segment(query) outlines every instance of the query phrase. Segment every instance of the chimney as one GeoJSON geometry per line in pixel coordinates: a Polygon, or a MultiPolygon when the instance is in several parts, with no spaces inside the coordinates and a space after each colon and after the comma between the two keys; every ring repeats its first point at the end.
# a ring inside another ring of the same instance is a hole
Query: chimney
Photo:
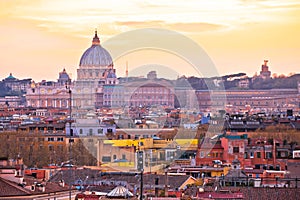
{"type": "Polygon", "coordinates": [[[264,66],[267,66],[268,60],[264,60],[264,66]]]}
{"type": "Polygon", "coordinates": [[[64,187],[65,185],[64,179],[63,181],[62,179],[59,183],[59,186],[64,187]]]}
{"type": "Polygon", "coordinates": [[[31,185],[31,189],[30,187],[31,191],[35,191],[35,184],[31,185]]]}
{"type": "Polygon", "coordinates": [[[44,192],[45,192],[45,186],[43,185],[39,185],[38,188],[39,191],[44,192]]]}

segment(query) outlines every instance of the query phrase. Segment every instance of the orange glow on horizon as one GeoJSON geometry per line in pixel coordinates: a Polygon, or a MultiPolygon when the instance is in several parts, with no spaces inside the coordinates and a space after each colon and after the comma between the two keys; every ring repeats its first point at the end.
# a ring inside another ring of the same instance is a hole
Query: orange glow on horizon
{"type": "MultiPolygon", "coordinates": [[[[300,63],[300,29],[299,25],[300,17],[300,3],[295,0],[281,1],[277,0],[255,1],[232,0],[216,1],[203,1],[193,0],[188,3],[178,0],[168,1],[120,1],[116,0],[103,2],[96,0],[80,1],[60,0],[46,1],[41,0],[25,1],[18,1],[1,0],[0,5],[0,27],[1,75],[2,79],[6,77],[11,73],[16,77],[21,79],[30,77],[37,81],[44,80],[56,80],[60,71],[64,68],[76,79],[76,73],[81,55],[91,44],[95,28],[98,28],[98,34],[102,43],[120,33],[138,28],[162,28],[177,31],[192,39],[204,48],[215,64],[220,74],[243,72],[250,76],[259,71],[264,59],[268,59],[271,72],[279,74],[300,73],[298,63],[300,63]]],[[[130,56],[125,59],[115,63],[118,76],[125,76],[125,69],[126,61],[133,65],[140,65],[145,61],[150,62],[148,56],[130,56]]],[[[185,72],[180,69],[181,63],[177,65],[170,62],[159,61],[161,65],[166,65],[182,76],[185,72]]]]}

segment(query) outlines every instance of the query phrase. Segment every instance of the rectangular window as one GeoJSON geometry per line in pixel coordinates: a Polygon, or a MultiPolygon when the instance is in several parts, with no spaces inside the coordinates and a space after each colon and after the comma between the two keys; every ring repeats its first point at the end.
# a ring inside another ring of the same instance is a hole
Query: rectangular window
{"type": "Polygon", "coordinates": [[[261,158],[261,152],[257,152],[257,158],[261,158]]]}
{"type": "Polygon", "coordinates": [[[239,147],[233,147],[233,153],[239,153],[239,147]]]}
{"type": "Polygon", "coordinates": [[[103,134],[103,129],[98,129],[98,134],[103,134]]]}
{"type": "Polygon", "coordinates": [[[109,156],[103,156],[102,158],[102,162],[111,162],[111,157],[109,156]]]}
{"type": "Polygon", "coordinates": [[[259,164],[255,164],[254,170],[255,169],[260,169],[260,165],[259,164]]]}
{"type": "Polygon", "coordinates": [[[53,151],[54,149],[55,148],[51,145],[48,146],[49,150],[49,151],[53,151]]]}
{"type": "Polygon", "coordinates": [[[204,158],[204,152],[202,150],[200,153],[200,158],[204,158]]]}
{"type": "Polygon", "coordinates": [[[272,152],[266,152],[266,159],[271,159],[272,157],[272,152]]]}
{"type": "Polygon", "coordinates": [[[250,152],[250,158],[254,158],[254,153],[252,152],[250,152]]]}

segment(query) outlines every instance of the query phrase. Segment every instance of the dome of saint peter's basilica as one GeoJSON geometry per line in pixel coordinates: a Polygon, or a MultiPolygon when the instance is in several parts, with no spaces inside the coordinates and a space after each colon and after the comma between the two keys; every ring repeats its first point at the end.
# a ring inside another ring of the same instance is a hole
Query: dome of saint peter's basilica
{"type": "Polygon", "coordinates": [[[102,68],[104,67],[113,66],[113,62],[111,56],[107,50],[103,48],[100,44],[100,40],[98,36],[97,35],[97,31],[95,31],[95,35],[92,42],[92,46],[85,51],[81,57],[79,66],[84,67],[98,67],[102,68]]]}

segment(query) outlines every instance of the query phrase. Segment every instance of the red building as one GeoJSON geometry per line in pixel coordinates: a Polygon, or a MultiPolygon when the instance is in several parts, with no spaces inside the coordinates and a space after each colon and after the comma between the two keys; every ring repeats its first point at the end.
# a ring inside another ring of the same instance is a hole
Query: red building
{"type": "Polygon", "coordinates": [[[245,156],[245,167],[253,168],[256,169],[273,170],[277,170],[277,171],[286,169],[286,164],[285,159],[288,158],[289,152],[288,148],[284,147],[285,146],[278,141],[271,141],[271,143],[266,139],[252,139],[249,143],[246,149],[245,156]]]}
{"type": "Polygon", "coordinates": [[[248,141],[247,138],[247,134],[242,134],[244,135],[226,135],[219,140],[221,140],[221,144],[224,149],[223,160],[227,163],[233,163],[231,162],[235,159],[237,159],[240,161],[242,169],[244,166],[244,158],[246,146],[248,141]]]}
{"type": "Polygon", "coordinates": [[[198,149],[197,148],[196,161],[196,165],[201,166],[205,165],[212,166],[213,164],[223,160],[224,153],[224,149],[222,146],[220,141],[212,140],[208,139],[210,140],[203,140],[198,149]]]}

